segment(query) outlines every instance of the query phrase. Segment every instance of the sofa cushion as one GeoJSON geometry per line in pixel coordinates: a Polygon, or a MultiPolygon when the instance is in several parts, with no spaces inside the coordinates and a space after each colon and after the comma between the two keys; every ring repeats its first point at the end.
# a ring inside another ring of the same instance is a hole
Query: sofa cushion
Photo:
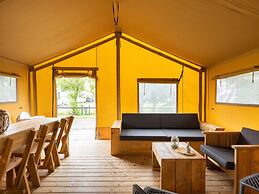
{"type": "Polygon", "coordinates": [[[162,129],[122,129],[120,136],[120,139],[123,140],[140,140],[157,141],[169,141],[167,137],[167,136],[162,129]]]}
{"type": "Polygon", "coordinates": [[[258,145],[259,143],[259,131],[257,131],[253,129],[246,128],[242,128],[241,134],[239,139],[238,142],[239,145],[258,145]]]}
{"type": "Polygon", "coordinates": [[[163,129],[169,140],[173,136],[178,136],[180,141],[204,141],[204,136],[201,131],[200,129],[163,129]]]}
{"type": "Polygon", "coordinates": [[[198,115],[196,114],[160,114],[161,124],[161,128],[165,129],[169,129],[173,128],[178,129],[198,129],[200,128],[198,119],[198,115]]]}
{"type": "Polygon", "coordinates": [[[201,145],[201,147],[200,147],[202,152],[211,158],[215,161],[220,165],[227,169],[229,169],[233,170],[235,165],[234,164],[234,150],[231,148],[226,148],[214,146],[205,145],[201,145]]]}
{"type": "Polygon", "coordinates": [[[160,127],[160,115],[158,114],[137,114],[131,113],[133,114],[125,113],[123,114],[122,115],[122,128],[125,129],[159,129],[160,127]]]}

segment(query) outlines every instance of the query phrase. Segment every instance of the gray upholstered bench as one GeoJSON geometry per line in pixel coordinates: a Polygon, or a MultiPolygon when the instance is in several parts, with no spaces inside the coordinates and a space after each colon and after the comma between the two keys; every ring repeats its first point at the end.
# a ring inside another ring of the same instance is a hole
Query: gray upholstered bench
{"type": "Polygon", "coordinates": [[[200,146],[204,141],[204,136],[203,132],[202,127],[212,128],[215,130],[223,130],[223,128],[212,125],[207,125],[204,123],[200,124],[197,113],[179,114],[155,114],[133,113],[127,114],[122,114],[122,121],[116,121],[112,127],[111,132],[111,154],[114,155],[142,154],[151,154],[151,145],[153,141],[170,141],[172,136],[178,136],[180,141],[186,141],[190,142],[191,146],[198,151],[200,151],[200,146]]]}
{"type": "Polygon", "coordinates": [[[200,127],[198,118],[198,114],[122,114],[122,124],[120,138],[122,140],[139,140],[162,141],[170,141],[172,136],[178,136],[181,141],[204,141],[204,136],[200,127]]]}
{"type": "Polygon", "coordinates": [[[206,155],[207,161],[207,166],[213,168],[214,164],[219,167],[226,172],[234,177],[234,185],[235,193],[238,193],[239,188],[239,180],[244,177],[251,174],[259,171],[259,131],[247,128],[243,128],[241,132],[205,132],[205,145],[201,145],[201,151],[206,155]]]}

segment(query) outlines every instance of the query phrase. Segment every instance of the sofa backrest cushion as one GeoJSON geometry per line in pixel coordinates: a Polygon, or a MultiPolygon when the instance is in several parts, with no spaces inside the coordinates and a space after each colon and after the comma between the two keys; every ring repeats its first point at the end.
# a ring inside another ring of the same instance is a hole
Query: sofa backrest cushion
{"type": "Polygon", "coordinates": [[[123,113],[122,116],[122,129],[155,129],[160,128],[160,115],[158,114],[148,114],[140,113],[142,114],[127,113],[123,113]]]}
{"type": "Polygon", "coordinates": [[[246,127],[242,128],[241,134],[238,141],[238,144],[243,145],[259,145],[259,131],[253,129],[245,128],[246,127]]]}
{"type": "Polygon", "coordinates": [[[162,114],[160,115],[161,121],[161,128],[166,129],[200,129],[199,121],[198,119],[198,115],[194,113],[188,113],[186,114],[162,114]]]}
{"type": "Polygon", "coordinates": [[[198,117],[198,114],[194,113],[180,114],[161,114],[139,113],[123,113],[122,116],[122,129],[200,129],[198,117]]]}

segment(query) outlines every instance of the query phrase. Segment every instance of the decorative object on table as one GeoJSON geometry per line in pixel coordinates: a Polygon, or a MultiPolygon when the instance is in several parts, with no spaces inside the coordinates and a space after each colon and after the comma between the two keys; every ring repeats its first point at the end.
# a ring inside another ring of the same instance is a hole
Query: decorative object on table
{"type": "Polygon", "coordinates": [[[189,154],[191,153],[189,141],[188,143],[187,141],[186,146],[186,153],[189,154]]]}
{"type": "Polygon", "coordinates": [[[0,134],[5,132],[9,126],[10,122],[10,117],[8,113],[4,110],[0,109],[0,134]]]}
{"type": "Polygon", "coordinates": [[[24,121],[25,120],[29,120],[31,118],[29,113],[25,112],[21,112],[17,117],[16,120],[16,122],[24,121]]]}
{"type": "Polygon", "coordinates": [[[193,156],[196,154],[192,151],[191,150],[190,145],[188,141],[186,144],[186,147],[181,146],[183,147],[178,147],[176,150],[177,153],[188,156],[193,156]]]}
{"type": "Polygon", "coordinates": [[[178,148],[179,144],[179,140],[178,136],[172,136],[171,139],[171,147],[174,149],[178,148]]]}

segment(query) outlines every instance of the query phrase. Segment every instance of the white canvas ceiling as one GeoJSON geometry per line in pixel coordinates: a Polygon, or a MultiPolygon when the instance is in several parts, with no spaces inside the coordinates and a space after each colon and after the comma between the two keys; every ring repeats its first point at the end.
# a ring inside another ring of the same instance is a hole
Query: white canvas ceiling
{"type": "MultiPolygon", "coordinates": [[[[242,0],[238,1],[226,0],[150,0],[120,0],[120,19],[119,23],[123,32],[168,52],[198,63],[205,66],[211,65],[259,47],[259,0],[242,0]]],[[[115,31],[112,12],[112,0],[7,0],[0,0],[0,56],[10,58],[28,64],[33,64],[81,46],[93,41],[115,31]]]]}

